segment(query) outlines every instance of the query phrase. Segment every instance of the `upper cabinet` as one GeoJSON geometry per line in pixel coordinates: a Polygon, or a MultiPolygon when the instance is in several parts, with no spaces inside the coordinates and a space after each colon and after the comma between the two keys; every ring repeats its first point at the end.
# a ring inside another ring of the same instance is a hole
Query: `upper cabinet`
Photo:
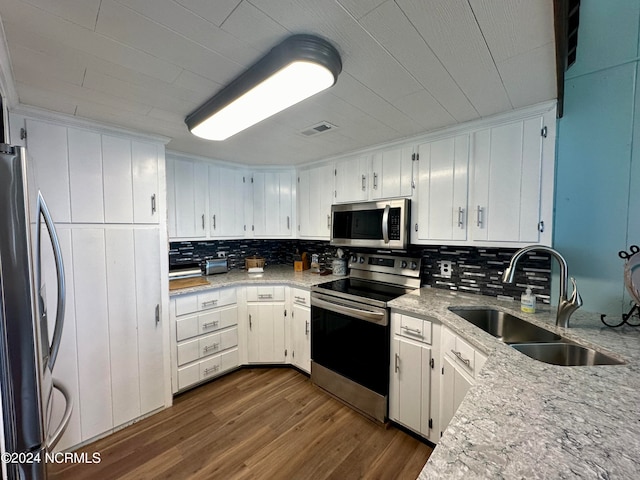
{"type": "Polygon", "coordinates": [[[331,207],[334,197],[334,180],[337,174],[332,163],[298,171],[297,182],[298,217],[298,236],[304,238],[330,239],[331,226],[331,207]]]}
{"type": "Polygon", "coordinates": [[[291,237],[294,232],[293,203],[294,195],[294,186],[293,182],[294,174],[292,170],[276,171],[269,170],[265,171],[254,172],[252,177],[253,191],[253,217],[252,232],[255,237],[291,237]]]}
{"type": "Polygon", "coordinates": [[[384,149],[370,154],[344,159],[336,162],[335,197],[335,203],[353,202],[400,197],[412,197],[413,187],[412,160],[414,156],[414,149],[411,145],[384,149]]]}
{"type": "MultiPolygon", "coordinates": [[[[32,170],[30,174],[43,193],[57,222],[68,223],[158,224],[160,219],[159,208],[159,170],[164,160],[164,144],[103,133],[98,130],[72,127],[29,118],[25,124],[28,133],[27,151],[32,170]]],[[[37,192],[30,192],[34,202],[37,192]]]]}
{"type": "Polygon", "coordinates": [[[209,236],[213,238],[234,238],[243,237],[245,228],[244,213],[245,197],[242,193],[246,179],[245,171],[218,166],[210,165],[208,170],[209,176],[208,192],[209,198],[209,236]]]}
{"type": "Polygon", "coordinates": [[[500,122],[484,122],[481,126],[448,136],[444,133],[418,146],[417,195],[412,204],[412,243],[433,244],[447,243],[515,247],[532,243],[551,245],[556,123],[554,107],[543,111],[528,110],[526,114],[503,116],[500,122]]]}

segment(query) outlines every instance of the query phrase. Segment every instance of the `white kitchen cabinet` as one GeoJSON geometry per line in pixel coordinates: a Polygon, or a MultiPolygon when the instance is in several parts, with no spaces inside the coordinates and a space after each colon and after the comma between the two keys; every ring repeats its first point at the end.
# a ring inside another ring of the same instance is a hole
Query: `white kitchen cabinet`
{"type": "Polygon", "coordinates": [[[240,238],[244,236],[244,211],[245,207],[244,184],[245,175],[243,171],[214,165],[210,165],[208,169],[208,188],[209,208],[208,212],[209,238],[240,238]]]}
{"type": "Polygon", "coordinates": [[[247,309],[247,354],[249,363],[285,363],[286,358],[285,349],[285,328],[286,304],[285,286],[246,286],[247,309]]]}
{"type": "Polygon", "coordinates": [[[336,172],[335,179],[335,203],[356,202],[360,202],[368,200],[369,186],[369,181],[371,162],[371,155],[360,155],[358,156],[341,160],[335,163],[335,168],[336,172]]]}
{"type": "Polygon", "coordinates": [[[550,204],[553,200],[553,157],[553,145],[548,144],[555,141],[555,117],[547,114],[486,128],[473,133],[471,144],[471,166],[472,174],[470,187],[469,216],[470,237],[475,242],[493,242],[542,243],[551,244],[551,227],[550,204]]]}
{"type": "Polygon", "coordinates": [[[450,240],[463,241],[467,239],[468,207],[467,203],[469,148],[469,134],[464,134],[419,144],[418,177],[417,181],[418,199],[414,204],[412,236],[414,240],[421,241],[427,240],[446,241],[450,240]]]}
{"type": "Polygon", "coordinates": [[[291,291],[292,303],[290,326],[290,332],[291,346],[287,349],[291,351],[291,364],[310,374],[311,365],[310,350],[310,327],[311,318],[310,307],[310,291],[292,287],[291,291]]]}
{"type": "Polygon", "coordinates": [[[137,224],[158,224],[160,220],[160,213],[159,202],[164,201],[159,196],[159,163],[164,157],[164,147],[154,143],[132,140],[131,144],[133,195],[133,214],[134,218],[133,222],[137,224]]]}
{"type": "Polygon", "coordinates": [[[330,239],[331,207],[334,197],[334,187],[335,173],[333,164],[331,163],[298,171],[297,193],[298,209],[298,233],[300,237],[305,238],[330,239]]]}
{"type": "Polygon", "coordinates": [[[294,196],[293,181],[293,171],[287,170],[285,171],[266,171],[254,172],[252,177],[253,193],[253,236],[258,237],[289,237],[293,235],[293,200],[294,196]]]}
{"type": "Polygon", "coordinates": [[[26,127],[28,133],[27,142],[27,152],[31,170],[30,175],[33,180],[34,188],[30,188],[30,205],[35,205],[38,189],[43,193],[55,223],[67,223],[71,221],[71,207],[67,127],[42,121],[27,118],[26,127]]]}
{"type": "Polygon", "coordinates": [[[440,427],[440,436],[450,422],[469,389],[475,382],[475,378],[488,358],[457,335],[443,327],[441,348],[442,354],[440,409],[439,423],[440,427]]]}
{"type": "Polygon", "coordinates": [[[413,146],[404,146],[381,150],[374,153],[372,159],[371,177],[369,198],[373,200],[379,199],[399,197],[411,197],[413,188],[412,184],[413,178],[412,166],[413,146]]]}
{"type": "Polygon", "coordinates": [[[175,238],[204,238],[207,232],[207,220],[206,216],[207,206],[208,169],[206,164],[181,157],[167,156],[168,168],[172,169],[173,186],[168,184],[168,188],[173,188],[173,204],[168,205],[168,215],[176,218],[169,222],[175,224],[175,238]]]}
{"type": "Polygon", "coordinates": [[[104,223],[104,218],[103,166],[102,157],[101,135],[95,132],[73,128],[68,128],[67,139],[68,145],[71,210],[71,221],[75,223],[104,223]]]}
{"type": "Polygon", "coordinates": [[[222,288],[205,290],[195,293],[180,295],[173,297],[170,304],[172,373],[172,388],[173,394],[210,379],[239,366],[238,345],[238,320],[237,291],[235,287],[222,288]]]}
{"type": "Polygon", "coordinates": [[[108,135],[102,135],[102,164],[104,188],[105,209],[104,218],[106,223],[133,223],[134,219],[133,196],[133,177],[131,147],[131,141],[125,138],[108,135]]]}
{"type": "Polygon", "coordinates": [[[412,317],[404,314],[393,312],[391,316],[391,328],[393,333],[391,344],[389,403],[389,418],[401,424],[426,438],[433,439],[433,405],[437,406],[437,402],[432,402],[432,390],[439,391],[432,388],[432,372],[436,367],[436,361],[431,344],[434,338],[438,338],[439,325],[431,320],[412,317]]]}

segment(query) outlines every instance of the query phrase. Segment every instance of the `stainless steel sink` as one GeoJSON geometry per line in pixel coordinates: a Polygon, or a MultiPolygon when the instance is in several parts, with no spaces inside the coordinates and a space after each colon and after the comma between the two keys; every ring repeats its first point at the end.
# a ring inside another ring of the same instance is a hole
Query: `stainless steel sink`
{"type": "Polygon", "coordinates": [[[511,314],[497,310],[488,308],[479,308],[475,309],[457,308],[451,307],[449,310],[488,333],[508,344],[517,343],[548,342],[559,341],[563,338],[555,333],[535,325],[511,314]]]}
{"type": "Polygon", "coordinates": [[[617,365],[624,364],[624,362],[610,356],[587,347],[571,343],[557,342],[552,343],[529,343],[511,344],[513,348],[523,353],[532,358],[552,365],[569,366],[617,365]]]}

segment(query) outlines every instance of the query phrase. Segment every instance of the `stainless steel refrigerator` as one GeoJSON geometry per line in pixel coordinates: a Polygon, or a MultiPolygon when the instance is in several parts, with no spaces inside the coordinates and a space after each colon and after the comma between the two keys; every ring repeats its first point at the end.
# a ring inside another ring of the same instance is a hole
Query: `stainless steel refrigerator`
{"type": "Polygon", "coordinates": [[[71,400],[66,390],[52,375],[62,335],[65,306],[65,290],[63,265],[60,247],[47,206],[40,192],[36,196],[36,204],[30,209],[27,182],[27,165],[25,148],[0,143],[0,389],[4,443],[3,462],[8,479],[46,479],[46,457],[62,435],[71,415],[71,400]],[[48,286],[49,291],[57,296],[54,328],[50,339],[46,306],[46,296],[42,279],[41,248],[52,248],[58,286],[48,286]],[[52,425],[52,409],[54,398],[61,401],[61,397],[54,394],[54,389],[59,390],[66,403],[63,416],[52,425]]]}

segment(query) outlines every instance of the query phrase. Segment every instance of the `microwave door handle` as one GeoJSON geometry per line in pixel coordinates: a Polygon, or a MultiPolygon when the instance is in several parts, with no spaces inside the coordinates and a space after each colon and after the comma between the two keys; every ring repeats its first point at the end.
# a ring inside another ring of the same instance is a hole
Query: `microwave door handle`
{"type": "Polygon", "coordinates": [[[383,239],[384,243],[388,244],[389,242],[389,218],[390,206],[388,203],[385,207],[384,212],[382,218],[382,231],[383,239]]]}
{"type": "Polygon", "coordinates": [[[41,272],[40,246],[42,231],[41,219],[43,217],[48,231],[53,251],[56,270],[57,282],[57,303],[55,324],[54,331],[50,348],[48,366],[52,371],[56,361],[60,345],[64,323],[65,307],[65,284],[63,260],[59,241],[51,215],[41,192],[39,190],[37,201],[37,212],[38,218],[36,230],[36,275],[38,288],[40,288],[41,272]]]}

